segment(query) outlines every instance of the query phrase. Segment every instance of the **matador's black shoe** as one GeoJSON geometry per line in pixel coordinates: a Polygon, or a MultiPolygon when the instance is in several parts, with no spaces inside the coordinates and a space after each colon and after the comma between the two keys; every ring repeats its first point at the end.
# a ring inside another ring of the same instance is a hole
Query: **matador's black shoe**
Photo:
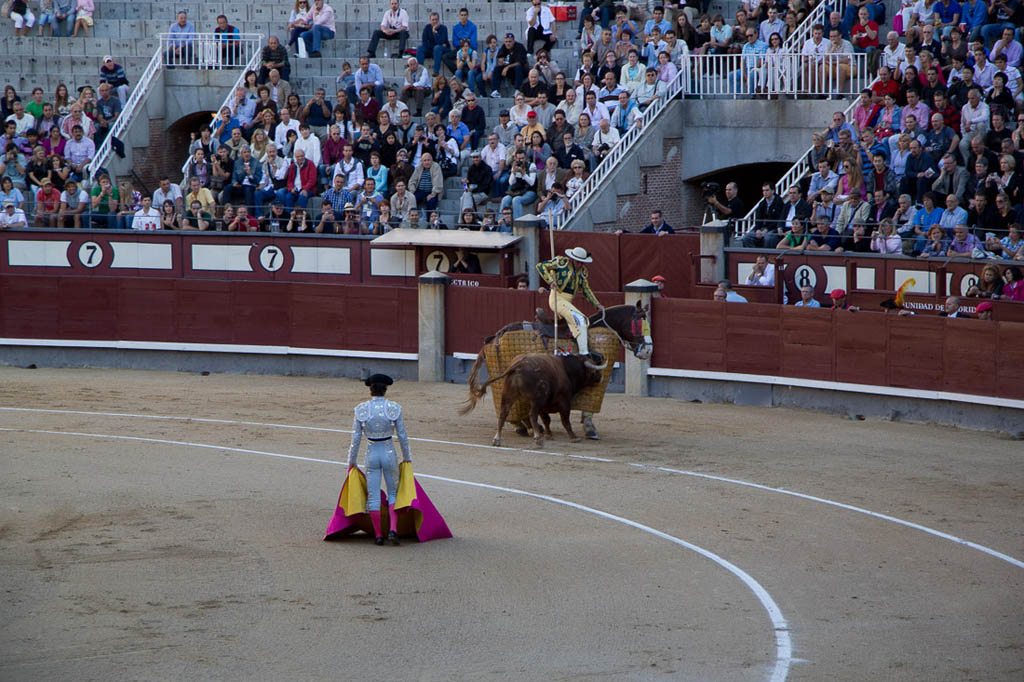
{"type": "Polygon", "coordinates": [[[383,537],[377,536],[379,537],[375,537],[375,544],[379,546],[383,546],[384,542],[384,541],[383,537]]]}
{"type": "Polygon", "coordinates": [[[392,545],[399,546],[400,544],[397,533],[393,530],[388,532],[388,538],[392,545]]]}

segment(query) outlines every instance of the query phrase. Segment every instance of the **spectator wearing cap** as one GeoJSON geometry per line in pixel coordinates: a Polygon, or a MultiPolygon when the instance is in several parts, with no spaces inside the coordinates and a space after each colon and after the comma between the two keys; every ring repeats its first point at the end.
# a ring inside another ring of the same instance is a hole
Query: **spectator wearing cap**
{"type": "Polygon", "coordinates": [[[24,228],[28,226],[27,219],[24,211],[16,206],[14,201],[6,198],[3,202],[3,209],[0,213],[0,230],[4,230],[14,228],[24,228]]]}
{"type": "Polygon", "coordinates": [[[498,136],[499,141],[503,146],[507,147],[513,144],[515,136],[519,133],[519,129],[511,119],[510,110],[504,109],[499,112],[499,121],[491,131],[498,136]]]}
{"type": "Polygon", "coordinates": [[[847,302],[847,292],[843,289],[837,288],[830,291],[830,298],[832,302],[832,310],[843,310],[858,311],[860,308],[851,306],[847,302]]]}
{"type": "Polygon", "coordinates": [[[369,57],[375,57],[376,49],[380,40],[399,40],[399,50],[392,56],[399,58],[404,54],[408,38],[409,18],[406,10],[399,7],[399,0],[389,0],[389,10],[384,13],[379,28],[373,32],[368,52],[369,57]]]}
{"type": "Polygon", "coordinates": [[[551,50],[557,41],[555,33],[555,20],[552,10],[546,5],[542,5],[541,0],[531,0],[531,6],[526,10],[525,17],[526,26],[525,35],[526,49],[529,54],[533,54],[533,47],[536,41],[544,41],[543,50],[551,50]]]}
{"type": "Polygon", "coordinates": [[[989,321],[993,319],[993,307],[991,303],[987,301],[982,301],[976,308],[977,319],[989,321]]]}
{"type": "MultiPolygon", "coordinates": [[[[168,49],[165,55],[166,68],[172,69],[176,66],[193,66],[194,52],[194,43],[196,35],[196,30],[193,24],[189,21],[185,10],[180,10],[177,14],[175,22],[171,24],[169,31],[171,35],[168,41],[168,49]]],[[[78,19],[76,23],[76,33],[82,20],[81,0],[79,2],[78,19]]],[[[86,0],[91,4],[92,0],[86,0]]]]}
{"type": "Polygon", "coordinates": [[[503,80],[512,80],[515,89],[519,90],[525,77],[529,67],[526,47],[520,43],[516,42],[514,34],[510,32],[505,34],[503,45],[498,51],[496,59],[496,65],[491,75],[492,87],[491,97],[496,98],[500,96],[501,84],[503,80]]]}
{"type": "Polygon", "coordinates": [[[659,274],[651,277],[651,282],[657,285],[659,290],[652,295],[657,298],[662,298],[666,296],[664,292],[665,287],[666,283],[666,278],[659,274]]]}
{"type": "Polygon", "coordinates": [[[116,64],[112,56],[108,55],[103,57],[103,61],[99,71],[99,79],[100,83],[108,83],[116,93],[122,107],[126,104],[129,96],[129,83],[124,69],[122,65],[116,64]]]}
{"type": "Polygon", "coordinates": [[[523,127],[520,132],[524,139],[525,140],[530,140],[534,132],[537,132],[541,134],[542,138],[546,137],[546,131],[540,123],[538,119],[537,112],[531,110],[527,114],[527,125],[523,127]]]}

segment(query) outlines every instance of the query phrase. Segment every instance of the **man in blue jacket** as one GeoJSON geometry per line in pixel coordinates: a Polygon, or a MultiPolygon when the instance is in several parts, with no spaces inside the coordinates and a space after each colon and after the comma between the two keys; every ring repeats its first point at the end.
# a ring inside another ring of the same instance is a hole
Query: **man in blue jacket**
{"type": "Polygon", "coordinates": [[[417,57],[420,64],[425,64],[427,56],[433,58],[433,76],[439,76],[441,67],[443,55],[452,49],[449,41],[447,28],[440,21],[438,12],[432,12],[429,17],[429,22],[424,28],[422,33],[421,44],[417,49],[417,57]]]}

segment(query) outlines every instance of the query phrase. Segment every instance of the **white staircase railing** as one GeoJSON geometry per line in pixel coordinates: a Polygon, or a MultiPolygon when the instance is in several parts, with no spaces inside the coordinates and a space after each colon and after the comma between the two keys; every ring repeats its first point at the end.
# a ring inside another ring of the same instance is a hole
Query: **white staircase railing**
{"type": "Polygon", "coordinates": [[[159,33],[161,50],[165,56],[165,67],[170,68],[187,68],[209,70],[221,70],[238,68],[250,61],[252,55],[261,52],[263,35],[256,33],[195,33],[191,34],[171,33],[159,33]]]}
{"type": "Polygon", "coordinates": [[[111,156],[113,149],[112,144],[115,137],[119,137],[128,127],[137,109],[139,109],[151,90],[154,81],[162,66],[162,50],[158,49],[153,56],[129,97],[119,116],[117,117],[89,165],[89,182],[94,182],[99,171],[104,168],[111,156]]]}
{"type": "Polygon", "coordinates": [[[830,3],[826,2],[820,2],[796,29],[783,41],[783,47],[790,51],[799,52],[802,48],[807,39],[811,38],[813,25],[821,24],[827,28],[823,39],[828,40],[829,13],[836,10],[842,16],[846,8],[846,0],[834,0],[830,3]]]}
{"type": "Polygon", "coordinates": [[[867,55],[838,53],[818,56],[790,53],[771,55],[689,55],[681,60],[682,68],[668,88],[665,96],[652,104],[612,149],[568,202],[566,210],[552,219],[554,229],[566,229],[617,168],[623,159],[636,145],[643,133],[668,107],[669,102],[681,94],[703,98],[719,97],[748,98],[759,95],[824,96],[839,95],[844,97],[858,94],[867,82],[867,55]]]}

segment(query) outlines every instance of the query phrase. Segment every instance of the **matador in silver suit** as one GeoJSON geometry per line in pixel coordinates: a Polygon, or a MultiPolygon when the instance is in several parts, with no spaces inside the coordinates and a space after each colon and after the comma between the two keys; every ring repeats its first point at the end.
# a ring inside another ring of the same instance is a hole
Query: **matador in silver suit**
{"type": "Polygon", "coordinates": [[[382,475],[386,484],[389,509],[389,539],[393,544],[398,545],[396,502],[399,479],[399,468],[393,440],[397,436],[403,455],[403,461],[411,461],[410,449],[400,405],[384,397],[388,386],[394,382],[391,378],[382,374],[373,374],[364,383],[370,387],[372,399],[356,406],[353,427],[353,433],[348,458],[349,468],[356,466],[362,437],[366,435],[367,447],[365,463],[368,494],[366,507],[374,529],[376,544],[382,545],[380,500],[381,480],[382,475]]]}

